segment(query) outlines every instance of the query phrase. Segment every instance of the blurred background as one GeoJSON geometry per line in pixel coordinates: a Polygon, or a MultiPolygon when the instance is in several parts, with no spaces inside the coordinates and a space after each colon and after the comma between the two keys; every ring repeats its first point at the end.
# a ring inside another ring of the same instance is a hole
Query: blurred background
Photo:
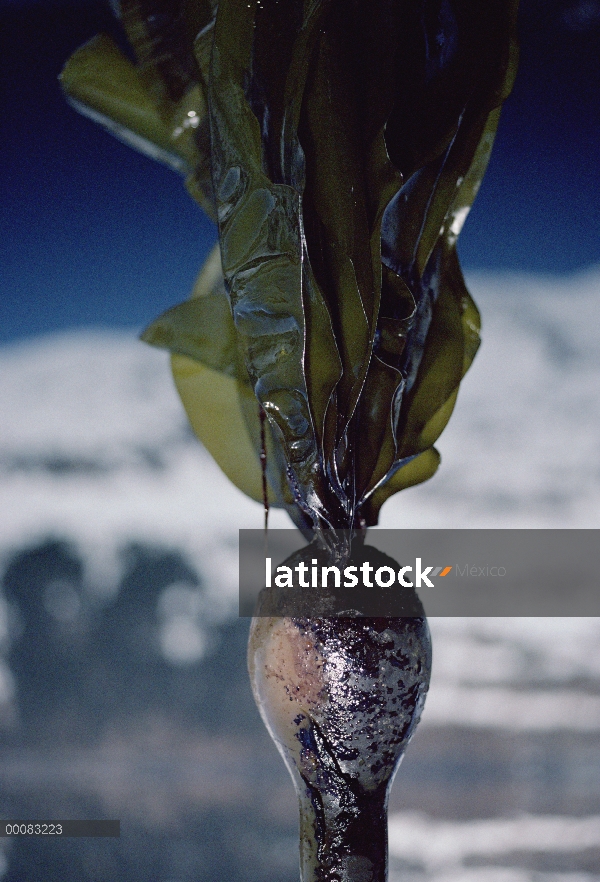
{"type": "MultiPolygon", "coordinates": [[[[261,526],[262,510],[231,487],[191,435],[172,385],[166,355],[137,342],[137,333],[163,310],[185,298],[216,235],[172,172],[131,151],[66,106],[55,79],[71,51],[99,31],[119,33],[107,3],[1,0],[2,83],[0,398],[0,818],[121,818],[121,840],[0,841],[1,880],[164,882],[293,880],[298,877],[296,800],[287,773],[255,710],[244,669],[248,622],[237,618],[237,528],[261,526]]],[[[522,0],[521,66],[514,93],[507,101],[490,169],[459,241],[469,286],[483,313],[483,344],[440,445],[444,463],[432,481],[394,497],[383,510],[382,527],[599,528],[600,501],[600,3],[595,0],[522,0]]],[[[423,720],[393,787],[390,810],[391,882],[597,882],[600,878],[600,622],[596,619],[440,619],[431,621],[435,654],[432,686],[423,720]]],[[[284,517],[273,511],[272,526],[287,526],[284,517]]]]}

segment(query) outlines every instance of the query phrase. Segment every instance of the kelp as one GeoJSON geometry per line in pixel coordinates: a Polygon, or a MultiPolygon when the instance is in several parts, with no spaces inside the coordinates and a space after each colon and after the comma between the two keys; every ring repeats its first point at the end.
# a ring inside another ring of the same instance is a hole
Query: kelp
{"type": "Polygon", "coordinates": [[[262,497],[261,454],[271,503],[285,507],[299,526],[319,531],[376,524],[382,503],[395,492],[431,477],[440,462],[434,444],[451,415],[462,377],[474,358],[479,341],[479,314],[465,287],[456,252],[456,240],[486,170],[502,102],[510,92],[516,69],[515,0],[219,0],[122,0],[118,9],[137,62],[132,64],[107,37],[97,38],[73,55],[61,77],[70,99],[116,133],[185,174],[189,191],[217,222],[220,246],[201,275],[191,299],[162,315],[142,336],[148,342],[171,349],[175,380],[195,430],[233,482],[256,499],[262,497]]]}

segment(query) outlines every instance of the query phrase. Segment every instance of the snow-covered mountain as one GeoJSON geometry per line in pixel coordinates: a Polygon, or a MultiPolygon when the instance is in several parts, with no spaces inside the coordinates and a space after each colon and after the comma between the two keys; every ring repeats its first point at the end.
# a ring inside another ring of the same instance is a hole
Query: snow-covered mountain
{"type": "MultiPolygon", "coordinates": [[[[19,691],[28,671],[35,681],[38,655],[23,645],[33,607],[19,611],[20,591],[40,578],[42,562],[62,553],[66,563],[45,583],[39,600],[52,627],[47,657],[65,642],[96,659],[103,633],[114,633],[120,615],[125,623],[135,607],[122,585],[131,583],[131,549],[146,548],[159,569],[170,554],[181,558],[157,585],[150,617],[136,625],[161,664],[176,672],[197,671],[205,659],[216,678],[222,665],[211,662],[218,628],[233,628],[237,601],[237,529],[262,526],[262,509],[234,488],[192,436],[172,383],[166,354],[142,345],[133,334],[100,330],[71,332],[27,341],[0,349],[0,573],[5,581],[0,613],[0,726],[18,741],[19,722],[28,716],[19,691]],[[92,613],[103,623],[94,632],[92,613]]],[[[528,803],[472,804],[462,793],[454,816],[440,799],[440,785],[412,784],[422,802],[393,801],[390,832],[393,878],[482,880],[492,882],[587,882],[600,879],[600,861],[568,861],[564,854],[600,854],[600,766],[587,751],[600,737],[600,619],[441,619],[431,621],[434,643],[434,675],[421,728],[405,764],[409,794],[411,776],[452,767],[442,750],[484,756],[492,765],[503,750],[543,749],[550,756],[587,756],[586,797],[550,807],[545,796],[528,803]],[[545,863],[509,862],[509,851],[546,854],[545,863]],[[553,812],[568,818],[558,845],[553,812]]],[[[482,315],[482,348],[462,386],[455,413],[438,444],[444,461],[432,481],[397,495],[382,510],[383,527],[600,528],[600,269],[564,280],[480,276],[469,281],[482,315]]],[[[17,793],[32,770],[20,753],[3,785],[6,793],[17,793]]],[[[104,774],[84,777],[102,805],[120,806],[104,774]]],[[[575,770],[561,760],[567,788],[577,788],[575,770]]],[[[271,511],[271,526],[289,526],[285,514],[271,511]]],[[[127,793],[131,782],[124,770],[120,793],[127,793]]],[[[206,743],[203,756],[224,758],[206,743]]],[[[508,784],[497,784],[495,793],[513,793],[508,784]]],[[[122,745],[108,734],[111,751],[122,745]]]]}
{"type": "MultiPolygon", "coordinates": [[[[191,554],[202,536],[221,531],[233,535],[238,527],[262,525],[261,510],[232,487],[192,437],[169,374],[167,354],[143,345],[131,334],[107,331],[76,331],[17,343],[0,350],[0,494],[0,549],[4,552],[27,537],[62,533],[94,545],[114,545],[131,535],[186,543],[191,554]]],[[[600,525],[600,274],[599,270],[561,281],[513,277],[473,277],[471,287],[482,312],[482,348],[462,385],[457,408],[439,443],[444,463],[432,481],[394,497],[383,510],[382,527],[592,527],[600,525]]],[[[286,518],[273,511],[273,525],[287,526],[286,518]]]]}
{"type": "MultiPolygon", "coordinates": [[[[192,435],[171,379],[166,353],[141,344],[132,333],[106,331],[74,331],[24,342],[0,349],[0,559],[50,538],[69,541],[80,550],[91,590],[108,592],[119,580],[121,554],[132,542],[179,550],[203,576],[210,600],[202,607],[216,618],[235,612],[237,585],[237,529],[262,526],[262,509],[232,486],[192,435]]],[[[382,510],[383,527],[600,527],[600,269],[562,280],[519,277],[476,277],[468,280],[482,314],[482,347],[462,386],[456,410],[439,443],[443,462],[432,481],[394,496],[382,510]]],[[[600,662],[591,661],[586,638],[575,642],[596,678],[600,673],[600,662]]],[[[439,659],[445,638],[458,624],[442,623],[437,644],[439,659]]],[[[290,523],[281,511],[271,510],[270,525],[285,527],[290,523]]],[[[497,621],[487,626],[501,631],[504,626],[497,621]]],[[[532,632],[540,648],[538,625],[532,632]]]]}

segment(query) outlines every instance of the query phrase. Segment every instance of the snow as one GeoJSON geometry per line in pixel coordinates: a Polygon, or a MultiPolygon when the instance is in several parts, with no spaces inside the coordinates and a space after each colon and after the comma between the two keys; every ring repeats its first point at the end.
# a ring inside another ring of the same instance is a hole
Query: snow
{"type": "MultiPolygon", "coordinates": [[[[223,550],[212,578],[231,607],[237,591],[237,529],[260,526],[262,518],[260,507],[233,487],[192,435],[171,378],[167,353],[145,346],[134,337],[120,332],[83,331],[51,336],[7,347],[0,354],[0,410],[4,416],[0,439],[0,556],[49,537],[66,538],[80,548],[88,566],[90,583],[104,584],[118,580],[119,551],[134,541],[181,549],[206,571],[216,544],[223,550]]],[[[287,518],[280,512],[273,512],[272,525],[288,526],[287,518]]]]}
{"type": "MultiPolygon", "coordinates": [[[[157,612],[161,652],[171,664],[184,666],[201,658],[210,642],[210,622],[235,615],[237,603],[237,529],[262,526],[262,508],[236,491],[192,436],[172,382],[166,353],[149,348],[124,332],[85,330],[32,339],[0,350],[0,571],[14,553],[54,537],[74,544],[85,564],[87,590],[108,593],[118,588],[124,549],[133,542],[180,550],[202,575],[207,591],[176,582],[162,591],[157,612]]],[[[382,510],[382,527],[448,527],[599,528],[600,510],[600,268],[570,279],[474,276],[469,284],[483,315],[483,345],[461,389],[456,410],[438,445],[444,462],[432,481],[395,496],[382,510]]],[[[434,650],[433,677],[420,731],[457,727],[513,734],[566,733],[583,738],[600,732],[600,619],[431,618],[434,650]]],[[[530,870],[510,858],[511,853],[556,855],[600,849],[600,818],[528,814],[472,820],[443,819],[406,811],[390,815],[390,882],[598,882],[596,873],[530,870]]],[[[9,706],[16,696],[13,675],[2,657],[10,640],[7,604],[0,596],[0,706],[9,706]]],[[[77,614],[68,584],[49,585],[51,614],[62,622],[77,614]]],[[[286,515],[271,511],[272,527],[289,527],[286,515]]],[[[0,877],[7,868],[0,851],[0,877]]]]}
{"type": "MultiPolygon", "coordinates": [[[[234,489],[191,436],[171,380],[167,353],[147,347],[123,331],[79,331],[30,340],[0,349],[0,495],[0,550],[5,550],[28,537],[65,531],[82,542],[115,544],[124,533],[187,542],[204,531],[233,533],[238,527],[262,525],[261,508],[234,489]]],[[[483,314],[483,345],[462,386],[456,411],[439,443],[444,463],[432,481],[397,495],[383,507],[382,527],[598,527],[600,507],[600,335],[600,270],[564,280],[511,277],[475,277],[469,283],[483,314]]],[[[282,513],[272,512],[273,527],[289,525],[282,513]]]]}
{"type": "MultiPolygon", "coordinates": [[[[237,529],[262,526],[262,508],[236,491],[192,436],[170,376],[167,353],[149,348],[124,332],[83,330],[26,341],[0,349],[0,559],[49,537],[64,538],[79,547],[87,566],[90,590],[107,590],[118,581],[121,551],[132,541],[180,549],[205,576],[210,588],[205,615],[216,618],[233,614],[237,598],[237,529]]],[[[577,277],[559,280],[512,276],[471,278],[470,287],[483,315],[483,346],[461,388],[457,409],[439,443],[443,461],[438,474],[426,484],[395,496],[382,510],[383,527],[552,527],[587,528],[600,526],[600,268],[577,277]]],[[[600,629],[598,620],[439,619],[431,621],[436,655],[433,683],[423,725],[455,723],[456,707],[469,707],[467,725],[480,726],[600,729],[600,699],[580,690],[564,696],[563,715],[545,694],[534,692],[545,680],[566,691],[571,680],[600,678],[600,629]]],[[[178,612],[164,619],[163,649],[173,660],[197,657],[202,651],[202,638],[178,612]]],[[[290,526],[284,513],[271,511],[271,526],[290,526]]],[[[183,594],[171,593],[185,606],[183,594]]]]}
{"type": "Polygon", "coordinates": [[[600,339],[600,269],[562,280],[519,277],[473,277],[468,283],[482,314],[482,346],[461,386],[456,410],[438,445],[443,457],[440,469],[433,481],[393,497],[383,510],[382,527],[451,527],[596,528],[600,525],[600,339]]]}
{"type": "MultiPolygon", "coordinates": [[[[470,878],[469,870],[461,866],[466,858],[489,858],[517,852],[565,853],[600,847],[600,816],[574,817],[523,815],[509,819],[491,819],[457,822],[429,818],[419,813],[397,813],[389,819],[389,841],[390,855],[415,864],[428,871],[430,879],[453,878],[455,873],[462,878],[470,878]]],[[[486,867],[473,872],[474,878],[487,880],[491,870],[490,878],[512,880],[529,878],[529,874],[514,868],[486,867]]],[[[553,876],[574,876],[577,874],[546,874],[553,876]]]]}

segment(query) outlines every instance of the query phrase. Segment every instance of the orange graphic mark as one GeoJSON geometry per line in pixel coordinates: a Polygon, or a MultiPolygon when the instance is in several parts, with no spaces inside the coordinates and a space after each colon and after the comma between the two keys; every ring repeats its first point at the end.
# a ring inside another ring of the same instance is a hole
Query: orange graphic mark
{"type": "Polygon", "coordinates": [[[443,577],[449,574],[452,568],[452,566],[446,566],[439,575],[442,577],[443,577]]]}

